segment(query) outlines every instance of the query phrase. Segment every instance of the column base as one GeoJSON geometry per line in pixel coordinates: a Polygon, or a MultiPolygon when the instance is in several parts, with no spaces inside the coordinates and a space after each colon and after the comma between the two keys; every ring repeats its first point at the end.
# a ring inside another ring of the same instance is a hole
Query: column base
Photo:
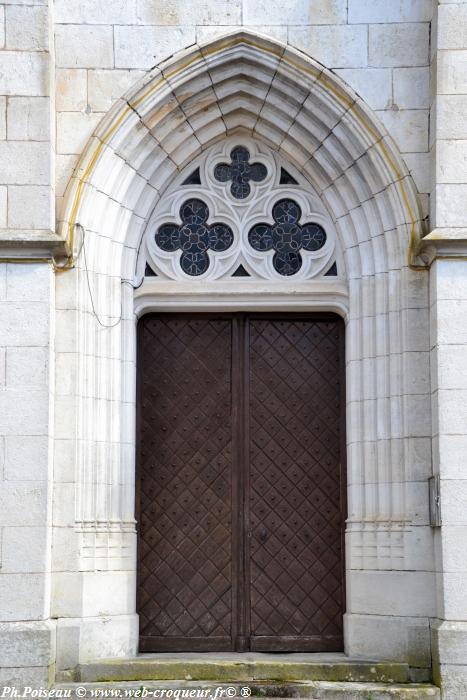
{"type": "Polygon", "coordinates": [[[429,618],[417,617],[405,617],[366,615],[347,613],[344,617],[344,627],[345,653],[351,657],[368,659],[405,662],[415,669],[431,669],[430,633],[430,623],[429,618]]]}
{"type": "Polygon", "coordinates": [[[443,700],[456,700],[467,697],[467,622],[459,621],[449,621],[435,620],[432,624],[433,677],[434,682],[440,687],[443,700]]]}
{"type": "Polygon", "coordinates": [[[130,657],[136,655],[138,647],[139,619],[137,614],[100,617],[70,618],[61,618],[57,620],[57,671],[73,669],[79,664],[104,658],[119,657],[130,657]]]}
{"type": "Polygon", "coordinates": [[[18,622],[0,622],[0,687],[15,687],[19,688],[29,686],[35,688],[47,688],[54,680],[56,630],[55,621],[45,620],[44,621],[18,622]]]}

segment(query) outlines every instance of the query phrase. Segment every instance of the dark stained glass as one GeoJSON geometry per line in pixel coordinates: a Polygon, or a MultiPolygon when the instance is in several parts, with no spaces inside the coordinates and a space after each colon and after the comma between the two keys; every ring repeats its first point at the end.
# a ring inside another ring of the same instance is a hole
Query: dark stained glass
{"type": "Polygon", "coordinates": [[[144,272],[145,277],[156,276],[157,276],[157,273],[150,267],[148,263],[146,263],[145,270],[145,274],[144,272]]]}
{"type": "Polygon", "coordinates": [[[202,201],[198,199],[189,199],[184,202],[180,209],[180,217],[183,221],[180,226],[174,223],[164,224],[160,226],[155,235],[156,244],[164,251],[171,252],[181,249],[182,253],[180,260],[180,265],[185,273],[192,276],[202,275],[208,269],[210,262],[207,250],[226,251],[233,243],[233,232],[227,225],[220,223],[215,223],[211,225],[206,224],[209,214],[208,206],[202,201]]]}
{"type": "Polygon", "coordinates": [[[182,183],[182,185],[194,185],[192,184],[200,185],[201,183],[200,173],[200,169],[198,166],[182,183]]]}
{"type": "Polygon", "coordinates": [[[231,163],[221,163],[216,166],[214,170],[214,177],[220,182],[226,183],[231,180],[231,194],[237,199],[244,199],[250,194],[251,188],[248,181],[260,182],[265,179],[267,172],[267,168],[260,162],[249,164],[250,154],[248,150],[242,146],[237,146],[230,153],[231,163]]]}
{"type": "Polygon", "coordinates": [[[247,271],[241,263],[232,275],[232,277],[250,277],[250,275],[247,271]]]}
{"type": "Polygon", "coordinates": [[[288,171],[281,167],[279,184],[291,184],[298,185],[297,181],[288,171]]]}
{"type": "Polygon", "coordinates": [[[249,232],[248,239],[251,246],[258,251],[265,251],[274,250],[273,263],[275,269],[280,275],[289,276],[295,274],[299,271],[302,265],[302,258],[299,250],[316,251],[323,247],[326,241],[326,234],[323,228],[315,223],[309,223],[302,226],[298,223],[301,217],[301,210],[299,205],[291,199],[282,199],[275,204],[272,211],[274,222],[272,226],[265,223],[256,224],[249,232]]]}

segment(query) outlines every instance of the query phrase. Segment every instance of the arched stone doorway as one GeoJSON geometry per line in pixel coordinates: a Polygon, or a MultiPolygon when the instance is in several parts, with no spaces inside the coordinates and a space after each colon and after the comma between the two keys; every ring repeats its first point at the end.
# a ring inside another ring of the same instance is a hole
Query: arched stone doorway
{"type": "MultiPolygon", "coordinates": [[[[335,314],[236,312],[236,301],[225,301],[226,313],[145,314],[139,321],[138,346],[137,453],[138,595],[140,651],[260,650],[265,651],[343,651],[344,573],[344,539],[346,510],[345,381],[344,322],[335,314]]],[[[207,148],[175,177],[153,210],[143,237],[137,268],[144,281],[139,291],[157,299],[163,287],[200,289],[211,283],[213,304],[221,284],[235,297],[242,292],[254,310],[274,289],[290,308],[295,292],[308,293],[310,309],[317,301],[318,284],[329,299],[345,285],[345,263],[333,221],[308,180],[292,164],[240,128],[207,148]]]]}
{"type": "Polygon", "coordinates": [[[304,310],[339,311],[346,321],[348,503],[347,538],[347,609],[344,635],[346,652],[372,657],[402,658],[415,653],[424,665],[429,649],[428,617],[433,609],[433,576],[430,572],[431,534],[424,514],[420,516],[419,474],[430,469],[429,428],[424,424],[430,413],[429,390],[422,371],[428,358],[426,279],[408,268],[408,244],[419,237],[421,224],[414,185],[393,142],[364,102],[333,74],[303,54],[265,38],[241,32],[200,47],[195,46],[160,65],[112,108],[93,136],[68,187],[62,224],[78,257],[75,270],[57,281],[58,327],[68,324],[66,339],[56,348],[61,377],[67,377],[69,391],[56,397],[56,413],[70,416],[59,431],[54,470],[63,495],[64,513],[57,516],[67,523],[68,574],[54,573],[54,613],[58,618],[58,640],[73,637],[66,664],[100,656],[130,654],[136,651],[138,622],[135,612],[135,545],[134,496],[136,319],[145,312],[189,308],[304,310]],[[346,274],[333,288],[316,280],[299,290],[289,285],[262,291],[252,300],[242,287],[208,284],[200,288],[168,281],[156,291],[151,281],[135,291],[138,255],[143,233],[154,207],[182,168],[213,144],[242,129],[280,155],[306,178],[319,196],[337,232],[346,274]],[[62,584],[72,581],[75,604],[62,584]],[[68,312],[59,311],[66,297],[68,312]],[[70,453],[77,468],[70,472],[70,453]],[[413,552],[421,554],[414,567],[413,552]]]}

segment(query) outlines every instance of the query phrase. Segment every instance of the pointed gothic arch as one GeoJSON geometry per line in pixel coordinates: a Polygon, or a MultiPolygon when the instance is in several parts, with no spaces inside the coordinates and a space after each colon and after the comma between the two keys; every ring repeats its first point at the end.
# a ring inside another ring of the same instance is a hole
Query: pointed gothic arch
{"type": "MultiPolygon", "coordinates": [[[[111,108],[90,139],[66,191],[61,219],[62,232],[76,257],[75,269],[57,279],[57,293],[75,301],[75,310],[67,314],[68,339],[62,362],[73,380],[66,397],[59,390],[55,408],[59,416],[65,407],[73,419],[61,428],[61,436],[76,448],[76,484],[71,499],[78,572],[127,570],[130,587],[134,568],[134,471],[135,293],[127,281],[134,282],[138,252],[148,218],[174,177],[205,149],[240,129],[277,152],[308,179],[332,218],[344,253],[347,284],[336,289],[340,301],[331,306],[323,289],[316,289],[316,308],[335,308],[347,319],[349,517],[348,522],[348,568],[382,571],[389,567],[404,568],[406,546],[411,547],[412,460],[422,459],[413,442],[427,434],[420,415],[429,412],[429,393],[414,381],[412,350],[426,352],[427,279],[410,270],[406,261],[409,245],[421,237],[422,222],[416,189],[395,143],[363,100],[336,75],[306,55],[280,43],[243,30],[204,45],[190,47],[157,66],[111,108]],[[94,289],[94,308],[102,323],[96,321],[88,289],[94,289]],[[77,224],[85,231],[84,249],[77,224]]],[[[134,648],[136,618],[129,612],[126,650],[134,648]]],[[[358,639],[354,646],[364,655],[364,642],[358,639]]],[[[106,645],[96,654],[110,655],[106,645]]],[[[59,310],[57,328],[64,323],[59,310]]],[[[63,467],[57,456],[58,474],[63,467]]]]}
{"type": "Polygon", "coordinates": [[[138,220],[145,218],[174,175],[210,144],[241,128],[278,151],[308,177],[338,221],[348,247],[397,231],[396,241],[386,243],[386,252],[373,252],[371,269],[384,267],[389,255],[399,258],[400,266],[404,266],[409,237],[421,238],[422,222],[415,186],[396,145],[374,113],[358,95],[336,75],[303,53],[264,37],[243,30],[205,45],[190,47],[157,66],[114,105],[96,129],[86,148],[67,189],[61,220],[62,231],[69,242],[73,242],[76,221],[104,236],[110,228],[114,240],[128,246],[138,239],[138,234],[129,235],[131,228],[138,229],[138,220]],[[96,230],[96,209],[102,215],[103,223],[96,230]],[[359,215],[346,216],[360,207],[359,215]],[[136,218],[129,222],[129,214],[136,218]]]}

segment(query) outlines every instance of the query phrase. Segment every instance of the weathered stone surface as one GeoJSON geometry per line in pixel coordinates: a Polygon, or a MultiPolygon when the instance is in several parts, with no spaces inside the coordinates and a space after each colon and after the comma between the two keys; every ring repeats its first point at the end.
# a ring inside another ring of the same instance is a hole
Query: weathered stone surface
{"type": "Polygon", "coordinates": [[[31,51],[46,51],[49,46],[49,16],[47,7],[37,6],[31,6],[11,5],[6,8],[5,15],[6,38],[5,42],[5,46],[8,50],[31,51]]]}
{"type": "Polygon", "coordinates": [[[397,68],[393,70],[394,92],[394,105],[401,109],[426,109],[429,107],[430,97],[429,83],[430,75],[428,67],[423,67],[419,68],[397,68]]]}
{"type": "MultiPolygon", "coordinates": [[[[7,224],[7,186],[0,186],[0,228],[6,228],[7,224]]],[[[5,276],[4,280],[6,283],[6,265],[3,269],[3,275],[5,276]]],[[[3,297],[0,291],[0,299],[3,297]]]]}
{"type": "Polygon", "coordinates": [[[467,674],[466,665],[441,664],[436,670],[434,676],[435,680],[442,688],[442,696],[443,700],[457,700],[466,696],[467,690],[467,674]]]}
{"type": "Polygon", "coordinates": [[[195,29],[190,27],[171,27],[133,26],[129,27],[115,26],[115,67],[117,68],[149,70],[165,57],[195,42],[195,29]]]}
{"type": "Polygon", "coordinates": [[[38,388],[47,385],[48,374],[49,348],[34,347],[22,348],[7,348],[6,367],[7,365],[7,386],[16,388],[25,387],[38,388]]]}
{"type": "Polygon", "coordinates": [[[467,622],[455,621],[457,622],[436,620],[432,626],[433,652],[433,658],[435,665],[442,664],[447,661],[454,665],[463,665],[467,656],[467,622]]]}
{"type": "Polygon", "coordinates": [[[289,28],[289,40],[292,45],[306,52],[325,65],[331,68],[359,67],[366,66],[368,61],[367,41],[367,28],[363,26],[331,26],[319,26],[303,28],[293,27],[289,28]]]}
{"type": "Polygon", "coordinates": [[[430,637],[429,619],[406,616],[384,616],[347,613],[345,617],[347,640],[347,649],[349,654],[358,658],[371,659],[374,653],[375,638],[379,640],[381,655],[386,659],[397,661],[404,660],[419,668],[429,668],[431,664],[430,637]]]}
{"type": "Polygon", "coordinates": [[[403,153],[408,152],[426,152],[428,149],[428,110],[415,109],[411,110],[406,109],[397,111],[387,110],[379,113],[380,116],[388,131],[395,140],[403,153]]]}
{"type": "MultiPolygon", "coordinates": [[[[43,526],[47,511],[47,496],[45,480],[36,480],[30,482],[20,481],[5,481],[2,485],[2,491],[0,495],[0,501],[2,509],[0,516],[0,525],[11,526],[43,526]],[[18,503],[22,504],[23,511],[18,507],[18,503]]],[[[27,436],[27,427],[17,422],[16,430],[21,431],[27,436]]],[[[39,420],[45,422],[43,416],[39,416],[39,420]]],[[[37,430],[36,426],[32,425],[32,430],[37,430]]],[[[6,429],[2,427],[2,432],[7,433],[6,429]]],[[[22,619],[11,617],[7,619],[22,619]]],[[[43,402],[45,409],[47,402],[43,402]]],[[[21,605],[19,599],[16,604],[21,605]]],[[[33,409],[38,407],[33,404],[33,409]]],[[[19,407],[24,409],[24,405],[19,407]]],[[[26,418],[30,417],[26,413],[26,418]]],[[[5,435],[7,440],[9,436],[5,435]]]]}
{"type": "MultiPolygon", "coordinates": [[[[309,681],[310,682],[281,684],[269,683],[250,683],[248,687],[251,688],[253,698],[258,696],[266,699],[284,697],[310,698],[312,700],[440,700],[439,689],[432,685],[426,684],[390,684],[343,682],[309,681]]],[[[112,689],[129,690],[138,690],[141,686],[141,682],[130,682],[117,684],[97,683],[74,684],[68,683],[57,684],[56,689],[72,689],[72,697],[77,697],[73,692],[78,686],[83,688],[103,691],[112,689]]],[[[171,684],[165,683],[146,681],[143,686],[149,691],[179,688],[187,689],[199,687],[197,684],[180,681],[171,684]]],[[[235,689],[237,694],[241,695],[242,686],[234,682],[228,686],[235,689]]],[[[213,686],[210,692],[214,695],[217,687],[213,686]]],[[[203,684],[203,688],[210,689],[210,684],[203,684]]]]}
{"type": "Polygon", "coordinates": [[[13,141],[0,142],[0,178],[3,183],[7,184],[48,185],[50,180],[49,146],[45,143],[13,141]]]}
{"type": "MultiPolygon", "coordinates": [[[[42,301],[47,306],[50,302],[50,291],[53,279],[53,275],[49,267],[43,264],[28,264],[17,263],[8,265],[6,272],[7,290],[6,300],[13,302],[37,302],[42,301]]],[[[31,339],[30,340],[27,327],[23,329],[24,346],[42,344],[31,339]]],[[[21,342],[14,342],[10,343],[6,340],[5,345],[23,345],[21,342]]],[[[34,306],[30,308],[36,310],[34,306]]]]}
{"type": "Polygon", "coordinates": [[[90,108],[94,111],[104,112],[108,110],[116,100],[124,95],[128,89],[144,76],[144,71],[132,70],[95,70],[89,72],[88,83],[88,99],[90,108]]]}
{"type": "Polygon", "coordinates": [[[404,157],[405,161],[410,173],[413,178],[419,193],[429,193],[431,188],[431,174],[430,170],[431,162],[431,155],[427,152],[421,152],[417,153],[406,153],[404,157]]]}
{"type": "Polygon", "coordinates": [[[402,67],[427,65],[428,61],[429,33],[429,25],[424,23],[415,23],[413,24],[375,24],[369,26],[369,65],[376,67],[402,67]]]}
{"type": "Polygon", "coordinates": [[[174,655],[166,654],[163,658],[152,655],[142,655],[134,659],[114,659],[102,660],[98,663],[80,664],[77,681],[94,682],[108,680],[135,680],[143,678],[150,680],[175,680],[179,678],[196,681],[219,680],[217,681],[241,680],[245,681],[272,680],[284,682],[319,680],[365,682],[407,682],[407,665],[394,663],[361,662],[347,658],[342,654],[284,654],[274,655],[249,653],[241,654],[222,654],[210,653],[202,657],[194,655],[174,655]]]}
{"type": "MultiPolygon", "coordinates": [[[[87,105],[87,73],[86,69],[58,68],[55,74],[56,86],[56,108],[58,112],[63,111],[80,111],[85,109],[87,105]]],[[[94,70],[91,74],[93,76],[94,70]]]]}
{"type": "Polygon", "coordinates": [[[43,303],[32,302],[30,303],[24,302],[12,303],[10,304],[2,304],[0,307],[0,327],[2,330],[2,341],[7,345],[13,345],[26,346],[30,344],[45,345],[49,339],[48,319],[50,314],[49,309],[45,307],[43,303]]]}
{"type": "Polygon", "coordinates": [[[61,24],[72,24],[76,25],[87,24],[93,25],[106,24],[134,24],[136,20],[136,10],[137,0],[109,0],[105,2],[97,2],[94,0],[82,0],[77,3],[66,0],[55,0],[54,5],[55,22],[61,24]]]}
{"type": "Polygon", "coordinates": [[[291,25],[295,26],[308,25],[326,25],[345,24],[347,19],[347,8],[345,0],[315,0],[311,3],[301,0],[284,4],[277,0],[244,0],[243,7],[243,21],[245,25],[291,25]]]}
{"type": "Polygon", "coordinates": [[[48,687],[53,677],[53,672],[51,667],[26,667],[0,668],[0,681],[2,688],[10,687],[23,688],[27,687],[37,690],[48,687]]]}
{"type": "Polygon", "coordinates": [[[391,69],[362,68],[356,69],[340,69],[336,71],[369,105],[373,109],[377,110],[390,109],[392,104],[393,76],[391,69]]]}
{"type": "Polygon", "coordinates": [[[463,227],[467,219],[467,184],[456,183],[456,184],[439,184],[436,191],[436,203],[438,220],[443,221],[444,225],[448,227],[463,227]]]}
{"type": "Polygon", "coordinates": [[[5,45],[5,7],[3,4],[0,11],[0,48],[4,49],[5,45]]]}
{"type": "Polygon", "coordinates": [[[385,0],[349,0],[348,7],[348,17],[350,23],[393,23],[416,22],[427,22],[431,20],[433,13],[433,8],[431,0],[418,0],[416,3],[411,0],[399,0],[399,2],[388,2],[385,0]]]}
{"type": "Polygon", "coordinates": [[[89,26],[83,25],[57,25],[55,29],[56,55],[56,66],[63,68],[104,68],[113,67],[114,63],[113,42],[113,27],[104,25],[89,26]]]}
{"type": "Polygon", "coordinates": [[[31,573],[9,574],[5,573],[0,576],[0,593],[2,601],[2,617],[5,622],[12,621],[29,621],[44,620],[48,618],[47,600],[46,577],[41,573],[31,573]]]}
{"type": "Polygon", "coordinates": [[[45,573],[49,567],[49,548],[50,548],[48,528],[44,526],[32,527],[20,525],[15,527],[3,527],[2,550],[2,573],[45,573]]]}
{"type": "MultiPolygon", "coordinates": [[[[241,0],[211,0],[207,2],[203,0],[195,0],[189,4],[181,0],[168,0],[162,4],[152,2],[152,0],[137,0],[137,24],[146,25],[165,26],[216,25],[241,25],[242,5],[246,5],[243,12],[248,13],[250,7],[241,0]]],[[[247,18],[244,18],[245,25],[249,23],[247,18]]]]}
{"type": "Polygon", "coordinates": [[[2,51],[0,54],[0,94],[8,95],[40,96],[49,94],[48,65],[48,60],[46,55],[42,53],[30,52],[2,51]]]}
{"type": "Polygon", "coordinates": [[[68,155],[73,154],[77,155],[81,153],[84,147],[104,115],[97,113],[73,112],[62,112],[58,114],[57,123],[57,149],[59,153],[68,155]]]}
{"type": "Polygon", "coordinates": [[[49,141],[50,137],[51,116],[50,111],[50,100],[46,97],[9,97],[7,105],[7,138],[13,141],[17,140],[22,141],[49,141]]]}
{"type": "MultiPolygon", "coordinates": [[[[198,43],[205,43],[221,36],[228,35],[235,31],[238,31],[239,27],[235,25],[224,25],[220,26],[214,25],[198,25],[196,28],[196,39],[198,43]]],[[[283,43],[287,43],[288,28],[286,26],[276,25],[254,25],[254,31],[267,36],[283,43]]]]}
{"type": "Polygon", "coordinates": [[[54,624],[49,621],[24,623],[20,622],[0,623],[0,665],[1,669],[11,668],[11,672],[20,673],[18,668],[20,664],[25,667],[24,674],[26,674],[27,667],[48,667],[53,661],[55,652],[54,643],[54,624]]]}
{"type": "Polygon", "coordinates": [[[7,100],[6,96],[0,96],[0,135],[1,139],[6,139],[6,114],[7,100]]]}
{"type": "Polygon", "coordinates": [[[437,90],[438,94],[467,94],[467,50],[456,50],[454,51],[440,51],[437,58],[437,90]]]}
{"type": "Polygon", "coordinates": [[[8,226],[14,229],[50,229],[53,225],[53,214],[51,206],[50,188],[45,186],[37,186],[25,185],[19,186],[13,185],[8,188],[8,226]]]}
{"type": "Polygon", "coordinates": [[[4,0],[3,4],[8,5],[47,5],[49,0],[4,0]]]}
{"type": "Polygon", "coordinates": [[[464,49],[467,45],[467,7],[458,2],[450,4],[446,4],[438,9],[438,21],[437,46],[438,50],[455,49],[464,49]]]}

